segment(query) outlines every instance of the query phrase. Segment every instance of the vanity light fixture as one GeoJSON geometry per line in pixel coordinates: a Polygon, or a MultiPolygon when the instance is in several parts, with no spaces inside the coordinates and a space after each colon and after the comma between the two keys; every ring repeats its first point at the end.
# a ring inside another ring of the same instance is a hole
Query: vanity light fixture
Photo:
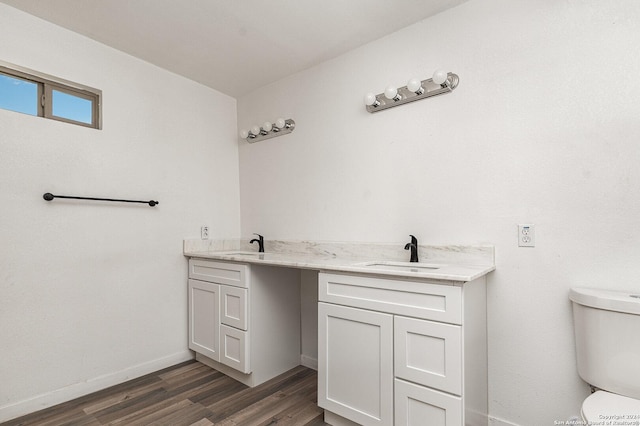
{"type": "Polygon", "coordinates": [[[431,78],[422,81],[417,78],[413,78],[408,81],[406,86],[399,88],[392,86],[387,87],[383,93],[376,95],[372,93],[367,93],[364,98],[364,103],[368,112],[373,113],[411,102],[427,98],[452,92],[457,86],[459,82],[459,78],[456,74],[440,70],[436,70],[431,78]]]}
{"type": "Polygon", "coordinates": [[[266,122],[261,126],[256,125],[252,126],[250,130],[242,129],[240,132],[240,137],[250,143],[253,143],[271,138],[291,133],[295,128],[295,122],[291,119],[278,118],[274,123],[266,122]]]}

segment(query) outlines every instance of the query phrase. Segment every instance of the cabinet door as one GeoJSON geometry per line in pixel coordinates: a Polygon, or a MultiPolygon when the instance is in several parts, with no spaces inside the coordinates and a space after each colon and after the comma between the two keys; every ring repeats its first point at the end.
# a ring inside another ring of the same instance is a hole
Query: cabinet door
{"type": "Polygon", "coordinates": [[[220,332],[221,338],[220,342],[221,346],[220,351],[220,362],[237,370],[246,374],[251,373],[248,332],[231,327],[220,325],[220,332]]]}
{"type": "Polygon", "coordinates": [[[462,407],[462,399],[459,397],[396,379],[395,382],[395,426],[463,426],[462,407]]]}
{"type": "Polygon", "coordinates": [[[216,361],[220,361],[219,350],[219,303],[220,285],[196,280],[188,279],[189,327],[189,348],[216,361]]]}
{"type": "Polygon", "coordinates": [[[318,406],[364,426],[375,425],[393,425],[393,315],[323,303],[318,303],[319,314],[318,334],[319,338],[318,369],[318,406]]]}
{"type": "Polygon", "coordinates": [[[462,393],[462,345],[461,326],[416,319],[396,316],[394,324],[394,350],[395,376],[407,380],[458,395],[462,393]]]}
{"type": "Polygon", "coordinates": [[[221,316],[220,318],[221,324],[225,324],[246,331],[248,322],[247,319],[247,296],[248,290],[242,288],[223,285],[220,289],[221,305],[221,316]]]}

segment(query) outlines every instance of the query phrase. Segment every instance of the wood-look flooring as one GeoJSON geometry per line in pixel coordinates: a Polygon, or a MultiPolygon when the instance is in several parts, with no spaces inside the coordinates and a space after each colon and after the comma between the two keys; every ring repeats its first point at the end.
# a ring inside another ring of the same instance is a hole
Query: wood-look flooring
{"type": "Polygon", "coordinates": [[[250,388],[197,361],[189,361],[65,403],[3,423],[2,426],[32,425],[90,425],[162,425],[179,426],[186,425],[201,426],[214,425],[233,426],[237,425],[254,426],[323,426],[323,410],[317,406],[317,373],[310,369],[300,366],[254,388],[250,388]]]}

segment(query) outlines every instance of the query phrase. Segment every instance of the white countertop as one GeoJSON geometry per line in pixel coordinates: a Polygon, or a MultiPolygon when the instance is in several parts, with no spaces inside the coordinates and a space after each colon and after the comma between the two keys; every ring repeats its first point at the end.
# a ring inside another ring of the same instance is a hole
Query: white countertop
{"type": "MultiPolygon", "coordinates": [[[[265,253],[257,253],[256,247],[245,249],[240,247],[236,250],[217,250],[212,246],[204,247],[184,242],[184,255],[189,257],[238,262],[250,264],[277,266],[333,272],[345,272],[425,279],[468,282],[487,274],[495,269],[493,262],[493,248],[486,246],[480,248],[455,246],[439,247],[435,248],[421,247],[424,255],[418,264],[407,263],[404,257],[408,257],[401,249],[397,253],[405,256],[401,257],[390,255],[382,250],[377,251],[370,245],[359,247],[353,244],[348,245],[350,250],[345,250],[343,246],[332,246],[333,250],[328,250],[326,243],[322,245],[322,250],[318,250],[318,243],[310,243],[300,252],[287,250],[283,241],[273,245],[283,250],[270,252],[267,245],[265,253]],[[353,252],[363,252],[365,256],[356,256],[353,252]],[[470,253],[466,262],[464,253],[470,253]],[[448,252],[451,253],[450,257],[442,254],[448,252]],[[439,255],[429,255],[433,251],[439,255]],[[477,256],[480,251],[484,256],[477,256]]],[[[295,247],[299,249],[300,243],[295,247]]],[[[379,246],[385,248],[389,245],[379,246]]]]}

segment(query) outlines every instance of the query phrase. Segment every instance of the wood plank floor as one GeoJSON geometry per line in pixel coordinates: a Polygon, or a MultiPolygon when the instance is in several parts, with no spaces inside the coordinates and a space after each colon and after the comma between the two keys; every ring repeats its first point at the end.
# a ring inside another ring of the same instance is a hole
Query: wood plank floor
{"type": "Polygon", "coordinates": [[[166,425],[175,426],[188,425],[201,426],[214,425],[233,426],[237,425],[254,426],[323,426],[323,410],[317,406],[317,373],[310,369],[299,366],[255,388],[250,388],[197,361],[189,361],[65,403],[3,423],[2,426],[32,425],[49,425],[53,426],[70,425],[166,425]]]}

